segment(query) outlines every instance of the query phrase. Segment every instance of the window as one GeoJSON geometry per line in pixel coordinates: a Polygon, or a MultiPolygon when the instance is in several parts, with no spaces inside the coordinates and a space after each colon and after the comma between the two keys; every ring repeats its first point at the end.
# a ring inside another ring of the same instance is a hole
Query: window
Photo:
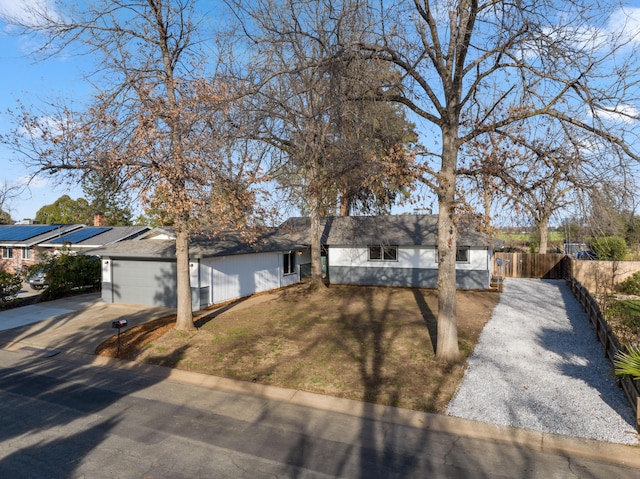
{"type": "Polygon", "coordinates": [[[26,247],[23,247],[22,250],[22,259],[30,259],[31,257],[31,252],[30,248],[26,247]]]}
{"type": "Polygon", "coordinates": [[[11,247],[3,247],[2,250],[2,257],[6,259],[10,259],[13,258],[13,248],[11,247]]]}
{"type": "Polygon", "coordinates": [[[456,262],[459,263],[468,263],[469,261],[469,247],[458,247],[456,250],[456,262]]]}
{"type": "Polygon", "coordinates": [[[295,252],[289,252],[283,254],[283,271],[284,275],[295,274],[295,252]]]}
{"type": "Polygon", "coordinates": [[[397,246],[369,246],[369,261],[397,261],[397,246]]]}
{"type": "MultiPolygon", "coordinates": [[[[457,247],[456,250],[456,263],[469,263],[469,258],[470,248],[468,247],[457,247]]],[[[436,247],[435,254],[435,258],[437,264],[438,261],[438,251],[436,247]]]]}

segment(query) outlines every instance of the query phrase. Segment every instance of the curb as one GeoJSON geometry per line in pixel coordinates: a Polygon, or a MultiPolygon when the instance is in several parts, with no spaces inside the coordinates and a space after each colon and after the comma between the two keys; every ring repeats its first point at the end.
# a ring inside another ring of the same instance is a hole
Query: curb
{"type": "MultiPolygon", "coordinates": [[[[54,356],[46,356],[51,359],[89,366],[129,371],[138,374],[160,378],[176,382],[268,399],[372,420],[425,429],[430,431],[464,437],[517,445],[540,452],[569,457],[577,457],[635,468],[640,468],[640,446],[620,444],[541,432],[501,425],[490,424],[461,418],[363,402],[273,386],[269,386],[177,369],[68,351],[61,351],[54,356]]],[[[34,351],[25,352],[10,348],[15,353],[27,355],[34,351]]]]}

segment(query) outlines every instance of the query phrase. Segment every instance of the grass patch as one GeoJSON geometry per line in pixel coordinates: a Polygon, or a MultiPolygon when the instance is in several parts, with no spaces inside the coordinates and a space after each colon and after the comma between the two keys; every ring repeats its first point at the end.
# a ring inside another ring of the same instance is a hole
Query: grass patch
{"type": "MultiPolygon", "coordinates": [[[[420,289],[333,286],[327,289],[311,289],[304,285],[297,285],[258,301],[247,300],[209,312],[198,320],[199,328],[197,334],[183,334],[172,329],[172,322],[145,323],[122,333],[123,350],[121,355],[130,359],[249,381],[371,402],[434,412],[443,411],[464,375],[464,361],[454,365],[443,364],[435,359],[433,345],[436,340],[437,291],[420,289]],[[147,329],[145,335],[135,329],[147,329]]],[[[469,356],[498,299],[498,294],[487,292],[458,292],[458,323],[460,348],[464,359],[469,356]]],[[[114,355],[113,345],[99,347],[99,354],[114,355]]]]}

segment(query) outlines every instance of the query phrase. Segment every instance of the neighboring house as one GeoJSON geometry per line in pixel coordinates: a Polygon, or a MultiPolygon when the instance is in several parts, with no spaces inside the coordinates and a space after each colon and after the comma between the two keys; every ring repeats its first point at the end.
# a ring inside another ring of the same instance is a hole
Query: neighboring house
{"type": "Polygon", "coordinates": [[[0,268],[10,272],[20,272],[27,268],[36,262],[39,244],[45,242],[53,241],[62,236],[82,228],[82,224],[66,225],[18,224],[20,225],[0,225],[0,245],[1,249],[0,258],[0,268]]]}
{"type": "MultiPolygon", "coordinates": [[[[438,269],[437,254],[437,229],[438,219],[436,215],[389,215],[370,217],[359,216],[324,218],[321,223],[322,239],[323,272],[331,284],[378,285],[435,288],[437,284],[438,269]]],[[[472,227],[458,226],[456,261],[456,281],[458,289],[489,289],[492,275],[494,246],[502,244],[497,240],[477,232],[472,227]]],[[[279,228],[282,233],[288,232],[301,240],[310,236],[310,218],[291,218],[279,228]]]]}
{"type": "Polygon", "coordinates": [[[38,244],[37,248],[41,250],[52,249],[58,249],[62,247],[70,251],[85,253],[92,249],[107,246],[119,242],[133,239],[149,231],[151,228],[147,226],[86,226],[79,229],[58,236],[48,241],[44,241],[38,244]]]}
{"type": "MultiPolygon", "coordinates": [[[[193,310],[198,310],[207,306],[291,285],[300,281],[300,273],[296,258],[304,254],[306,247],[296,243],[273,230],[251,243],[234,234],[226,234],[218,238],[207,236],[196,236],[191,239],[189,248],[190,260],[190,278],[193,310]]],[[[102,299],[106,302],[141,304],[176,307],[177,301],[177,289],[175,241],[170,230],[156,229],[136,239],[116,244],[91,252],[102,257],[102,299]]]]}
{"type": "MultiPolygon", "coordinates": [[[[397,216],[324,218],[322,222],[323,268],[329,281],[334,284],[383,285],[435,288],[437,280],[437,215],[403,215],[397,216]]],[[[235,234],[226,234],[221,239],[198,235],[190,240],[190,279],[194,311],[218,303],[295,284],[310,273],[310,218],[292,218],[251,244],[235,234]]],[[[131,241],[125,241],[91,252],[102,257],[102,299],[108,302],[156,305],[176,307],[176,274],[175,239],[169,229],[155,229],[131,241]]],[[[489,289],[492,274],[493,244],[491,237],[468,230],[461,230],[458,237],[457,266],[457,284],[459,289],[489,289]]]]}
{"type": "Polygon", "coordinates": [[[0,225],[0,268],[13,272],[20,272],[37,262],[39,255],[63,248],[75,252],[85,252],[95,248],[134,238],[151,229],[146,226],[130,226],[104,227],[86,226],[80,224],[66,225],[16,224],[16,225],[0,225]]]}

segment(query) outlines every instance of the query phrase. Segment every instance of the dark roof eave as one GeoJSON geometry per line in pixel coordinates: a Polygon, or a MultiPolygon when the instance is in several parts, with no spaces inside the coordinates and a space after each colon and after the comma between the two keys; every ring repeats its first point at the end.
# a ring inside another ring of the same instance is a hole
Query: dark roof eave
{"type": "Polygon", "coordinates": [[[97,256],[103,259],[144,259],[155,260],[162,259],[171,261],[175,261],[176,259],[175,255],[163,255],[159,254],[139,253],[109,253],[101,254],[98,252],[97,256]]]}

